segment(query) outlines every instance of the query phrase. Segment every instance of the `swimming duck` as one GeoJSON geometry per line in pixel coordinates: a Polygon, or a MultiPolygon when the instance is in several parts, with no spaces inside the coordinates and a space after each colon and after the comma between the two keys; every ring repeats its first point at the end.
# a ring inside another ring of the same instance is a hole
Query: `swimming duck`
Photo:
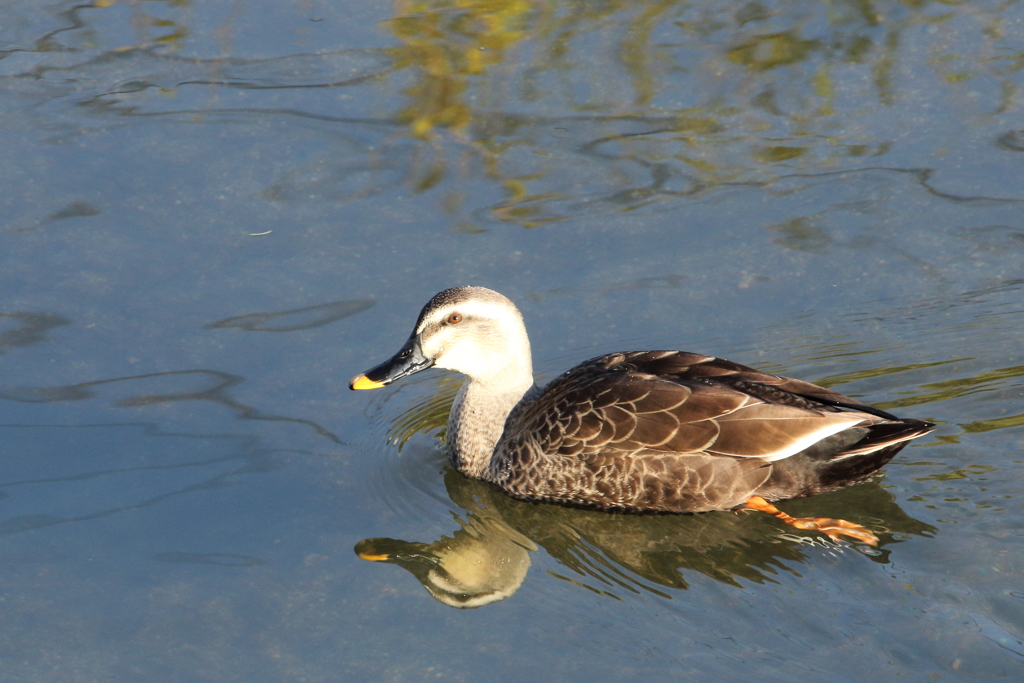
{"type": "Polygon", "coordinates": [[[483,287],[466,286],[441,291],[423,307],[410,338],[393,358],[351,379],[350,389],[375,389],[431,367],[455,370],[469,377],[453,402],[448,422],[446,450],[454,467],[466,476],[488,481],[518,498],[623,511],[684,513],[758,508],[796,526],[872,541],[873,535],[846,521],[823,518],[790,518],[770,502],[826,493],[867,479],[909,442],[933,430],[932,423],[900,418],[809,382],[767,374],[723,359],[679,351],[642,351],[611,353],[583,362],[540,389],[534,382],[530,344],[521,313],[507,297],[483,287]]]}

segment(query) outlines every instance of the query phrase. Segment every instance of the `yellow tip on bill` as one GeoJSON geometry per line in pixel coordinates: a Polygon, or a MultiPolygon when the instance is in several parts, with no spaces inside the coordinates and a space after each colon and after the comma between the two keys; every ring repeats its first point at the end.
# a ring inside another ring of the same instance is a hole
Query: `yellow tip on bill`
{"type": "Polygon", "coordinates": [[[376,389],[385,386],[383,383],[371,380],[364,374],[359,374],[350,381],[350,388],[354,390],[361,390],[376,389]]]}
{"type": "Polygon", "coordinates": [[[379,554],[361,553],[357,556],[364,560],[371,561],[385,561],[389,558],[389,554],[379,554]]]}

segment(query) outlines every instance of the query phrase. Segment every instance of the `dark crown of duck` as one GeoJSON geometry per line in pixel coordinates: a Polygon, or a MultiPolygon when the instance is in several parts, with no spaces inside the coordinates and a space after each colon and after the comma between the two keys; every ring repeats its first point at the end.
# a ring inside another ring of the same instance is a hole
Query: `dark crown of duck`
{"type": "Polygon", "coordinates": [[[458,287],[438,293],[425,306],[408,341],[393,358],[352,379],[351,389],[377,388],[433,366],[457,371],[469,376],[453,403],[449,419],[447,449],[454,466],[466,475],[489,481],[520,498],[635,511],[690,512],[736,508],[755,495],[775,501],[830,491],[864,480],[890,460],[909,441],[930,432],[933,426],[920,420],[902,419],[808,382],[766,374],[723,359],[677,351],[622,352],[591,359],[561,375],[542,390],[534,385],[530,347],[521,313],[506,297],[482,287],[458,287]]]}

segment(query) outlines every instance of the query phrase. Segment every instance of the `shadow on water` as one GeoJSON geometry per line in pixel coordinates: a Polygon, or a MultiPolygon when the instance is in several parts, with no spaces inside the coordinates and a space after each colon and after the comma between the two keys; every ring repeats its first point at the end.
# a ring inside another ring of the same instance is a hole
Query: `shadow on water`
{"type": "MultiPolygon", "coordinates": [[[[204,458],[180,459],[176,462],[118,467],[80,471],[75,473],[7,480],[0,484],[0,497],[7,497],[12,489],[75,483],[114,477],[118,475],[148,473],[165,473],[176,470],[203,472],[210,469],[221,469],[217,473],[171,490],[166,490],[120,504],[100,504],[98,510],[78,515],[33,514],[16,516],[0,521],[0,536],[20,533],[49,526],[88,521],[161,504],[169,499],[196,492],[226,487],[238,476],[272,471],[281,467],[274,458],[257,447],[258,440],[253,437],[238,435],[213,435],[164,433],[158,425],[150,423],[124,423],[75,426],[47,425],[0,425],[5,430],[17,430],[21,432],[61,431],[73,442],[80,439],[86,442],[100,430],[116,430],[122,434],[130,434],[133,442],[141,438],[185,439],[200,442],[218,441],[225,443],[236,443],[238,447],[227,454],[204,458]]],[[[118,493],[129,495],[142,493],[122,490],[118,493]]]]}
{"type": "Polygon", "coordinates": [[[21,324],[17,327],[0,332],[0,355],[16,348],[27,346],[47,341],[47,332],[54,328],[72,324],[69,320],[61,316],[47,313],[11,312],[7,313],[0,312],[0,320],[7,319],[21,324]]]}
{"type": "Polygon", "coordinates": [[[337,444],[343,443],[337,436],[314,421],[286,416],[267,414],[257,408],[240,402],[232,396],[230,390],[244,381],[244,377],[215,370],[191,369],[113,378],[56,387],[11,387],[0,389],[0,399],[28,403],[48,403],[94,399],[98,387],[128,383],[156,383],[159,387],[157,392],[132,395],[115,401],[115,407],[136,407],[183,401],[207,401],[219,404],[235,412],[240,419],[298,423],[310,427],[313,431],[337,444]],[[184,389],[170,390],[162,389],[160,385],[179,386],[184,378],[184,389]]]}
{"type": "MultiPolygon", "coordinates": [[[[797,566],[807,560],[806,547],[830,548],[847,547],[824,538],[801,535],[764,516],[748,513],[717,512],[692,515],[626,515],[518,501],[482,482],[469,479],[448,467],[444,479],[449,497],[467,514],[456,518],[461,528],[429,544],[376,537],[361,541],[354,550],[363,559],[396,564],[411,572],[436,600],[450,606],[463,608],[480,607],[513,595],[525,579],[531,563],[530,554],[541,547],[568,571],[549,574],[591,592],[620,600],[643,591],[671,599],[673,590],[689,588],[683,572],[698,572],[726,584],[741,587],[744,581],[764,584],[783,571],[799,577],[797,566]]],[[[816,499],[816,510],[871,526],[881,536],[878,548],[856,547],[878,563],[888,563],[893,546],[910,535],[931,536],[937,528],[908,516],[878,483],[871,482],[816,499]]]]}
{"type": "Polygon", "coordinates": [[[229,328],[234,327],[249,331],[289,332],[321,327],[343,318],[357,314],[370,308],[376,303],[372,300],[347,300],[286,311],[256,313],[230,317],[207,325],[207,329],[229,328]]]}

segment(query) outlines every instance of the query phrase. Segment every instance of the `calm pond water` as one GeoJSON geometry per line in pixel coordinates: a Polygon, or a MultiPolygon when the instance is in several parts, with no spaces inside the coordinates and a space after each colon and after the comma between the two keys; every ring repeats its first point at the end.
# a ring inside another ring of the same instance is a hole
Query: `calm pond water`
{"type": "Polygon", "coordinates": [[[576,1],[565,0],[145,2],[7,0],[0,9],[0,565],[0,666],[5,681],[224,681],[735,680],[1020,680],[1024,672],[1024,7],[1019,1],[576,1]],[[375,393],[347,391],[347,379],[397,351],[430,295],[458,283],[497,288],[520,305],[531,333],[537,372],[548,378],[585,358],[620,349],[683,348],[822,383],[893,412],[938,423],[938,430],[904,450],[877,479],[836,494],[783,504],[789,513],[845,517],[880,532],[877,550],[797,531],[763,515],[624,516],[520,503],[451,472],[439,448],[440,425],[458,378],[437,370],[375,393]],[[472,610],[449,606],[481,593],[507,597],[472,610]],[[392,553],[393,563],[362,561],[363,555],[392,553]]]}

